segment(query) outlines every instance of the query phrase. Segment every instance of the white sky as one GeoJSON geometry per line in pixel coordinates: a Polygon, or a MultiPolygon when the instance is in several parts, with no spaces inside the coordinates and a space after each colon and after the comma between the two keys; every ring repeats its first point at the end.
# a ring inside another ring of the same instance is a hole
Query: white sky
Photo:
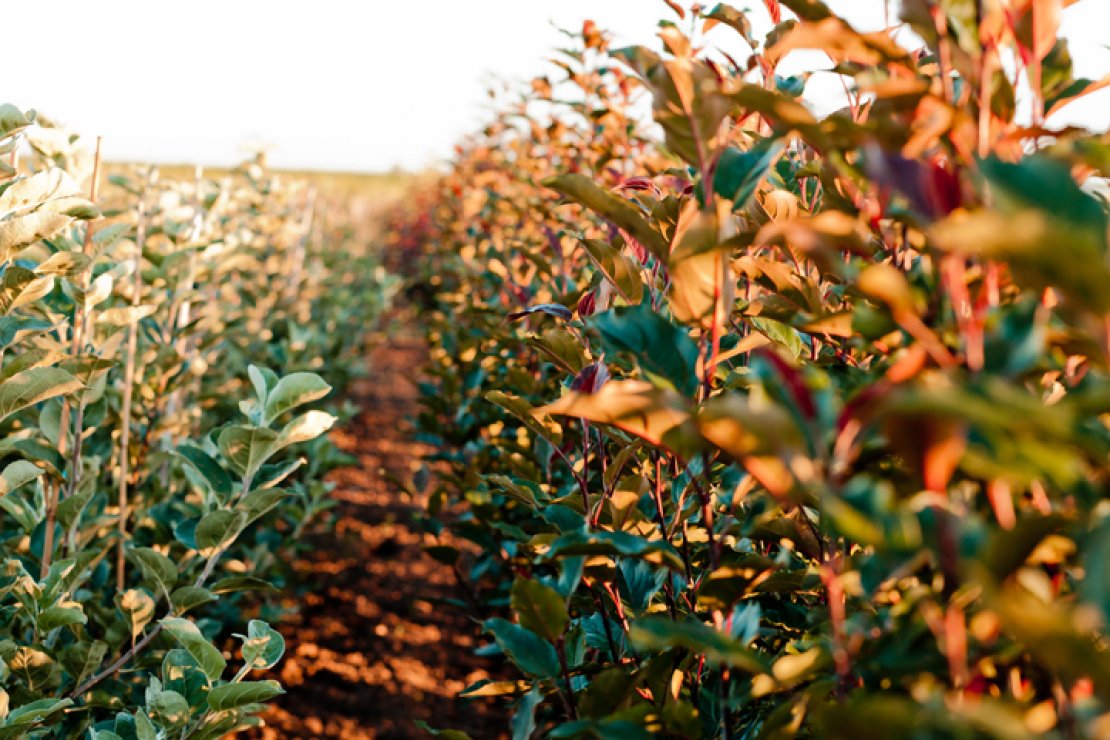
{"type": "MultiPolygon", "coordinates": [[[[657,19],[673,16],[659,0],[220,0],[21,0],[4,7],[4,60],[0,67],[0,101],[37,109],[86,135],[104,135],[107,158],[228,165],[241,159],[245,142],[267,142],[275,166],[351,170],[381,170],[396,166],[418,168],[450,155],[452,145],[483,121],[484,89],[492,77],[525,79],[546,69],[543,60],[562,39],[551,23],[576,30],[587,17],[614,31],[619,44],[653,43],[657,19]]],[[[1110,0],[1085,0],[1065,12],[1064,34],[1071,40],[1078,75],[1096,78],[1109,71],[1110,0]]],[[[878,29],[883,23],[882,0],[832,0],[828,3],[860,28],[878,29]]],[[[1069,118],[1100,130],[1110,124],[1110,90],[1077,104],[1069,118]]],[[[728,33],[712,32],[713,41],[741,50],[728,33]]],[[[764,17],[759,0],[733,0],[733,6],[758,8],[755,17],[764,17]]]]}

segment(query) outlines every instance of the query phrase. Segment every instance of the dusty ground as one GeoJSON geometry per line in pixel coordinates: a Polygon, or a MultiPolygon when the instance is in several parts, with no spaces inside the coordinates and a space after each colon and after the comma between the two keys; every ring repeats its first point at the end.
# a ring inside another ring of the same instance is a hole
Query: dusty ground
{"type": "Polygon", "coordinates": [[[498,670],[496,664],[471,654],[479,640],[477,625],[441,600],[458,595],[452,569],[432,559],[421,550],[426,537],[408,526],[413,512],[424,504],[401,495],[385,475],[410,476],[423,449],[410,439],[407,418],[414,413],[416,392],[412,384],[423,359],[423,346],[413,339],[390,339],[370,357],[371,377],[354,387],[351,398],[364,410],[358,418],[332,437],[343,450],[358,457],[357,465],[332,471],[330,479],[336,482],[338,524],[336,534],[317,537],[310,555],[295,566],[304,588],[299,615],[280,627],[288,646],[285,660],[278,666],[279,677],[288,692],[264,716],[266,726],[255,738],[401,738],[426,737],[412,722],[422,718],[433,726],[466,730],[475,738],[500,738],[507,723],[490,704],[462,702],[455,697],[465,686],[498,670]]]}

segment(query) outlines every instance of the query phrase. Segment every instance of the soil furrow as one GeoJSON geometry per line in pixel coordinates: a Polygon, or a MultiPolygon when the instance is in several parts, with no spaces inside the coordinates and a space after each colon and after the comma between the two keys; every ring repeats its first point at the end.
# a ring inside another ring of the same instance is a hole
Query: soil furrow
{"type": "Polygon", "coordinates": [[[412,476],[424,449],[412,440],[409,419],[417,410],[415,378],[424,358],[425,346],[413,338],[390,338],[370,356],[371,375],[353,386],[350,398],[363,409],[357,419],[332,435],[339,447],[357,458],[356,464],[333,471],[328,478],[335,483],[337,525],[334,534],[314,535],[309,553],[294,565],[302,594],[290,599],[300,612],[279,627],[287,641],[287,654],[276,672],[288,692],[263,715],[267,725],[254,736],[265,738],[398,738],[425,737],[413,720],[424,720],[435,726],[467,730],[475,738],[498,737],[503,722],[491,716],[482,703],[466,703],[455,698],[466,685],[496,670],[494,663],[472,654],[479,639],[477,625],[442,601],[457,596],[455,578],[451,568],[432,559],[422,549],[432,541],[409,523],[423,502],[410,500],[388,478],[412,476]]]}

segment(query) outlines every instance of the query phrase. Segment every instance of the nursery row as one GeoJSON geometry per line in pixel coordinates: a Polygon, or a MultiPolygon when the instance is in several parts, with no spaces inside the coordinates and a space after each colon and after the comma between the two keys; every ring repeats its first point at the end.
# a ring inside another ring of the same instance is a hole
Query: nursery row
{"type": "Polygon", "coordinates": [[[5,104],[0,111],[0,456],[0,737],[216,738],[252,723],[262,703],[283,692],[276,682],[251,677],[281,659],[285,642],[264,620],[266,595],[282,584],[300,533],[322,517],[331,504],[321,475],[341,459],[323,435],[346,410],[334,398],[361,367],[364,341],[383,312],[393,284],[369,253],[348,207],[320,190],[267,173],[257,161],[218,178],[160,178],[156,169],[102,165],[97,148],[39,116],[5,104]]]}
{"type": "Polygon", "coordinates": [[[903,47],[890,32],[861,33],[814,0],[766,0],[757,11],[671,5],[656,47],[610,48],[609,35],[589,22],[556,52],[551,74],[500,97],[501,113],[460,148],[451,171],[411,201],[394,245],[416,265],[409,292],[423,307],[432,355],[422,389],[421,439],[435,446],[425,527],[473,546],[429,546],[430,555],[455,566],[467,596],[456,605],[481,619],[488,654],[504,655],[511,673],[467,688],[470,700],[502,702],[512,737],[930,737],[1104,736],[1110,732],[1110,506],[1110,271],[1106,203],[1098,193],[1110,165],[1108,136],[1052,125],[1053,113],[1106,82],[1075,78],[1066,40],[1057,37],[1062,2],[981,3],[904,1],[901,20],[922,48],[903,47]],[[799,50],[820,52],[844,83],[844,107],[819,118],[801,97],[815,76],[779,74],[783,59],[799,50]]]}

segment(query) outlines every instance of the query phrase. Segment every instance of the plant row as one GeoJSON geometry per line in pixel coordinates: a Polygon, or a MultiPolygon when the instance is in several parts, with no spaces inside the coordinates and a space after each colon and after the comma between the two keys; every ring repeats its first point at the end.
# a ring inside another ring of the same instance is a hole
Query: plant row
{"type": "Polygon", "coordinates": [[[285,641],[263,619],[251,619],[287,577],[282,559],[295,550],[300,534],[331,506],[323,473],[343,458],[324,435],[342,409],[324,397],[360,372],[364,341],[384,310],[393,284],[365,249],[355,223],[322,193],[267,173],[256,161],[218,179],[164,179],[152,168],[104,167],[89,146],[42,117],[5,104],[0,110],[0,421],[0,736],[151,740],[155,738],[216,738],[253,723],[262,703],[282,693],[278,682],[251,678],[281,659],[285,641]]]}
{"type": "Polygon", "coordinates": [[[512,737],[1093,737],[1110,731],[1109,560],[1110,268],[1106,201],[1096,194],[1110,164],[1108,135],[1052,125],[1055,112],[1105,83],[1074,77],[1067,41],[1057,36],[1062,2],[959,3],[905,0],[900,11],[918,46],[902,46],[891,32],[861,33],[814,0],[767,0],[758,11],[671,5],[656,47],[610,48],[609,36],[588,22],[557,51],[553,73],[501,98],[502,112],[460,148],[451,171],[413,202],[395,240],[417,262],[409,292],[423,301],[431,356],[422,390],[421,435],[436,448],[426,527],[468,544],[429,547],[430,554],[455,566],[464,587],[458,605],[483,620],[487,651],[511,662],[511,676],[476,683],[463,696],[510,703],[512,737]],[[844,107],[819,118],[802,98],[813,74],[780,75],[782,60],[796,51],[820,52],[844,84],[844,107]],[[650,100],[652,122],[638,114],[650,100]]]}

